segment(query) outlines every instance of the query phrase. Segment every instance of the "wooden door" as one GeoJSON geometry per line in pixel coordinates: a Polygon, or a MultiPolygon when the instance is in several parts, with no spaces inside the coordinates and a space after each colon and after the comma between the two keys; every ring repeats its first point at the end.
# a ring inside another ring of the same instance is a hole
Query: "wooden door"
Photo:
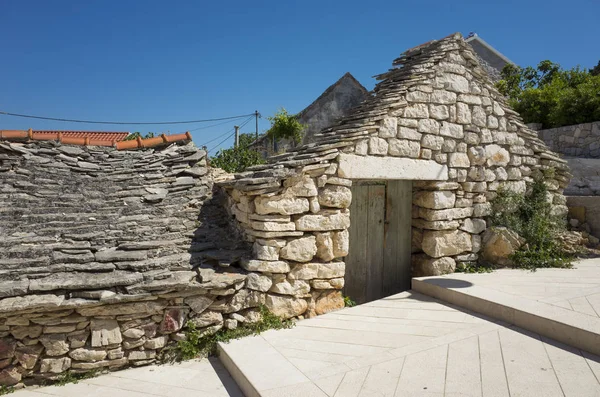
{"type": "Polygon", "coordinates": [[[397,293],[410,288],[412,182],[408,181],[354,181],[352,189],[353,198],[350,210],[351,217],[349,254],[346,258],[346,270],[344,294],[358,303],[364,303],[397,293]]]}

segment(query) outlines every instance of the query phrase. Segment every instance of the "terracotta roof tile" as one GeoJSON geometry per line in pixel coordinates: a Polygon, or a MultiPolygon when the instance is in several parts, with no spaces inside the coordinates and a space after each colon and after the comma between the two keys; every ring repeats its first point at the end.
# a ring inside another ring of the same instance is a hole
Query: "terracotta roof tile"
{"type": "Polygon", "coordinates": [[[182,134],[166,135],[163,134],[157,137],[145,139],[138,138],[134,140],[123,141],[125,140],[117,141],[112,135],[106,136],[101,135],[97,136],[102,139],[91,138],[85,135],[81,136],[70,136],[62,131],[35,131],[31,130],[0,130],[0,140],[15,141],[38,141],[55,140],[65,144],[83,146],[103,146],[114,147],[119,150],[131,150],[141,148],[155,147],[169,143],[181,141],[192,141],[191,133],[187,132],[182,134]]]}
{"type": "Polygon", "coordinates": [[[121,141],[125,139],[129,134],[129,132],[116,132],[94,131],[55,131],[37,130],[33,130],[33,133],[40,134],[48,134],[55,135],[60,133],[65,137],[89,138],[93,140],[106,141],[121,141]]]}

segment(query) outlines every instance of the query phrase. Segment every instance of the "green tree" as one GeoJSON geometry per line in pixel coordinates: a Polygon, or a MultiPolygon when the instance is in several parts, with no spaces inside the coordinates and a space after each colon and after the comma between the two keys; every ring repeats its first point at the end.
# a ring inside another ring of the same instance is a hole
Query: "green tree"
{"type": "Polygon", "coordinates": [[[596,121],[600,120],[600,75],[595,75],[589,71],[577,67],[567,70],[561,68],[558,64],[546,60],[539,63],[537,68],[529,67],[523,68],[510,64],[506,65],[502,72],[502,80],[497,83],[497,87],[501,93],[508,97],[512,107],[520,113],[526,123],[540,123],[546,128],[596,121]]]}
{"type": "Polygon", "coordinates": [[[246,168],[250,166],[264,163],[264,160],[259,152],[254,149],[249,147],[254,140],[254,134],[242,133],[239,138],[239,146],[226,149],[220,149],[210,162],[212,167],[220,168],[230,173],[235,173],[244,171],[246,168]]]}
{"type": "Polygon", "coordinates": [[[124,140],[128,141],[129,140],[134,140],[138,138],[139,137],[143,139],[146,139],[155,137],[155,134],[152,132],[148,132],[147,134],[143,135],[142,133],[138,132],[133,132],[135,133],[130,133],[124,140]]]}
{"type": "Polygon", "coordinates": [[[600,60],[597,65],[594,68],[590,69],[590,74],[594,76],[596,76],[600,75],[600,60]]]}
{"type": "Polygon", "coordinates": [[[302,138],[302,132],[306,126],[299,122],[297,115],[290,115],[285,108],[281,108],[274,116],[266,118],[271,122],[271,127],[267,132],[267,134],[272,140],[289,139],[293,140],[296,144],[300,142],[302,138]]]}

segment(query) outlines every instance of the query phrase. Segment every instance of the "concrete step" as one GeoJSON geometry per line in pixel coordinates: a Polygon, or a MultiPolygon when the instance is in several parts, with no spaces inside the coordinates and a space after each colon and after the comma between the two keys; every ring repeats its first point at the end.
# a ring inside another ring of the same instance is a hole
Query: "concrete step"
{"type": "Polygon", "coordinates": [[[600,317],[585,314],[550,304],[493,289],[487,286],[481,286],[467,280],[460,274],[443,276],[412,278],[412,290],[452,304],[528,330],[571,346],[600,356],[600,317]]]}

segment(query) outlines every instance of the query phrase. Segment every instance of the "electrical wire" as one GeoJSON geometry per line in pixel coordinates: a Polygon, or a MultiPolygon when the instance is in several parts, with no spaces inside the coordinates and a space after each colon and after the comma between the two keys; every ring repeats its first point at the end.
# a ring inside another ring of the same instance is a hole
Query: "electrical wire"
{"type": "Polygon", "coordinates": [[[211,149],[206,152],[209,153],[213,151],[226,141],[235,135],[235,133],[232,133],[219,143],[216,145],[211,149]]]}
{"type": "Polygon", "coordinates": [[[2,115],[17,117],[37,119],[55,121],[79,123],[96,124],[132,125],[154,125],[177,124],[190,124],[214,121],[231,120],[255,115],[254,113],[250,114],[229,117],[208,119],[185,121],[172,121],[150,122],[129,122],[107,121],[97,121],[73,119],[57,118],[13,113],[0,111],[1,116],[2,115]]]}
{"type": "MultiPolygon", "coordinates": [[[[181,133],[190,132],[206,129],[230,123],[236,119],[232,119],[224,122],[219,123],[210,125],[208,126],[204,126],[189,130],[182,131],[181,133]]],[[[246,116],[241,116],[237,118],[242,118],[246,116]]],[[[252,119],[253,117],[253,116],[249,118],[252,119]]]]}
{"type": "MultiPolygon", "coordinates": [[[[201,145],[201,147],[208,146],[208,144],[209,144],[221,138],[226,135],[230,134],[235,131],[235,127],[234,127],[223,134],[218,136],[211,140],[201,145]]],[[[240,129],[244,126],[248,124],[252,119],[252,117],[250,117],[242,123],[241,123],[239,127],[240,129]]],[[[222,143],[222,141],[220,144],[215,147],[217,147],[222,143]]],[[[213,149],[210,150],[214,150],[214,147],[213,149]]],[[[227,139],[226,137],[225,141],[227,139]]]]}

